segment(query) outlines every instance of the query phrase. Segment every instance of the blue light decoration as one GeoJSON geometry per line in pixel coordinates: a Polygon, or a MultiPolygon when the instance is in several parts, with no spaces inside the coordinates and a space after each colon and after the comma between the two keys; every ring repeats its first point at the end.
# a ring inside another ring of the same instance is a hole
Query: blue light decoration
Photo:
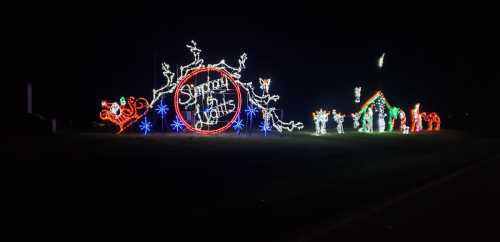
{"type": "Polygon", "coordinates": [[[247,105],[247,108],[244,110],[247,116],[247,118],[252,119],[253,117],[254,115],[255,117],[258,111],[256,107],[252,105],[247,105]]]}
{"type": "Polygon", "coordinates": [[[152,126],[151,122],[148,121],[147,118],[146,116],[140,124],[139,127],[140,129],[144,134],[145,135],[151,131],[152,126]]]}
{"type": "Polygon", "coordinates": [[[249,106],[247,103],[247,106],[245,110],[244,110],[246,114],[247,118],[247,122],[249,122],[249,126],[251,132],[252,129],[253,123],[253,117],[256,116],[258,111],[256,107],[251,104],[249,106]]]}
{"type": "Polygon", "coordinates": [[[176,119],[171,123],[173,124],[170,124],[171,127],[175,132],[179,132],[183,130],[184,129],[184,125],[183,124],[180,120],[178,116],[176,116],[176,119]]]}
{"type": "Polygon", "coordinates": [[[168,106],[165,104],[163,104],[163,99],[161,99],[160,102],[159,106],[158,104],[155,110],[157,114],[161,116],[161,117],[163,120],[165,116],[169,110],[168,106]]]}
{"type": "Polygon", "coordinates": [[[238,117],[235,121],[234,123],[233,121],[233,128],[237,133],[239,135],[241,130],[245,125],[243,124],[243,120],[240,119],[240,116],[238,116],[238,117]]]}
{"type": "Polygon", "coordinates": [[[263,134],[266,136],[267,136],[267,132],[270,132],[271,130],[271,125],[270,127],[269,122],[262,121],[259,126],[260,131],[265,133],[263,134]]]}

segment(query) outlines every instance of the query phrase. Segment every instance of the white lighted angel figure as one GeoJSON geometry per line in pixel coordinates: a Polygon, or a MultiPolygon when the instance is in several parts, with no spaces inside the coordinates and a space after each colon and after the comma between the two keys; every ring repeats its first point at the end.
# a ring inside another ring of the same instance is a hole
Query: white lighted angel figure
{"type": "Polygon", "coordinates": [[[360,101],[361,91],[361,87],[355,87],[354,89],[355,103],[359,103],[360,101]]]}
{"type": "Polygon", "coordinates": [[[325,111],[325,110],[320,109],[319,111],[313,112],[313,120],[315,124],[315,134],[318,135],[323,135],[327,133],[326,130],[326,124],[328,121],[328,117],[330,113],[325,111]]]}
{"type": "Polygon", "coordinates": [[[379,112],[378,114],[378,118],[377,123],[379,133],[380,132],[384,132],[385,130],[385,125],[386,127],[385,121],[385,117],[388,115],[383,112],[379,112]]]}
{"type": "Polygon", "coordinates": [[[366,132],[371,133],[373,132],[373,106],[369,106],[371,107],[367,108],[365,115],[366,128],[366,132]]]}
{"type": "Polygon", "coordinates": [[[269,94],[269,89],[271,81],[271,79],[265,79],[259,78],[260,87],[264,94],[269,94]]]}
{"type": "Polygon", "coordinates": [[[332,110],[332,115],[334,119],[334,120],[337,124],[337,128],[336,126],[337,132],[338,134],[342,134],[344,133],[343,124],[345,115],[341,114],[342,113],[337,113],[335,109],[332,110]]]}
{"type": "Polygon", "coordinates": [[[358,113],[351,113],[351,116],[353,120],[353,128],[356,129],[360,126],[359,120],[360,118],[360,114],[358,113]]]}

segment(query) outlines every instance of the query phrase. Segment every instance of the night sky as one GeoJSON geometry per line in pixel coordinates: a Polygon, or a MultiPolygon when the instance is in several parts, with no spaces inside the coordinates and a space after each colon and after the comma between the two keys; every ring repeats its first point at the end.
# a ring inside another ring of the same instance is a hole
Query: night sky
{"type": "MultiPolygon", "coordinates": [[[[497,28],[493,13],[484,9],[423,6],[398,10],[388,8],[344,9],[338,6],[295,4],[281,5],[268,3],[264,5],[248,2],[240,6],[233,4],[144,4],[132,5],[123,3],[91,5],[76,4],[64,5],[35,5],[14,7],[17,14],[11,20],[13,60],[19,83],[34,82],[34,111],[48,117],[70,120],[82,128],[97,120],[101,99],[116,100],[121,96],[142,96],[151,99],[151,89],[160,87],[163,83],[160,67],[161,62],[165,61],[175,68],[190,62],[192,57],[185,45],[191,40],[196,40],[206,63],[217,63],[222,57],[230,64],[237,65],[238,57],[244,52],[248,53],[247,68],[242,73],[242,80],[258,83],[258,77],[272,78],[271,92],[282,96],[276,106],[285,109],[285,120],[294,119],[310,124],[310,113],[319,108],[336,108],[339,112],[353,113],[353,87],[360,84],[363,88],[362,98],[366,98],[378,89],[382,90],[391,103],[407,110],[416,102],[421,102],[423,111],[436,111],[451,124],[455,120],[464,119],[466,111],[473,118],[486,111],[494,101],[499,77],[497,28]],[[385,65],[381,72],[377,67],[377,58],[386,52],[385,65]]],[[[19,110],[24,110],[24,97],[18,99],[19,110]]],[[[19,94],[23,95],[24,89],[18,88],[19,94]]]]}

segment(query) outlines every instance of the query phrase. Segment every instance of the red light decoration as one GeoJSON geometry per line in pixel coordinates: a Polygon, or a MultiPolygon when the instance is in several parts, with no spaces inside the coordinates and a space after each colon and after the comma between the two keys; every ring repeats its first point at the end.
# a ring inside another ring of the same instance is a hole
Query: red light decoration
{"type": "Polygon", "coordinates": [[[423,118],[427,123],[427,131],[439,131],[440,129],[440,118],[438,114],[434,112],[432,112],[428,114],[424,113],[421,114],[423,114],[423,118]]]}
{"type": "Polygon", "coordinates": [[[422,114],[420,111],[420,103],[416,103],[413,109],[411,109],[410,114],[411,112],[411,117],[410,132],[414,133],[416,132],[420,132],[422,129],[422,114]]]}
{"type": "Polygon", "coordinates": [[[147,100],[141,97],[136,99],[132,96],[128,98],[126,103],[119,104],[115,102],[102,101],[102,109],[99,115],[102,120],[111,122],[116,125],[119,129],[117,135],[121,133],[146,114],[149,108],[149,104],[147,100]]]}
{"type": "Polygon", "coordinates": [[[209,135],[219,133],[224,131],[231,127],[231,126],[240,114],[242,102],[240,89],[238,85],[230,73],[223,69],[214,67],[200,67],[187,75],[180,81],[176,88],[174,96],[174,105],[175,111],[180,120],[187,129],[191,131],[199,133],[205,135],[209,135]],[[212,130],[205,130],[196,128],[187,122],[185,118],[180,110],[179,99],[179,94],[182,87],[196,75],[210,72],[218,72],[221,76],[226,78],[230,81],[234,88],[236,93],[237,108],[229,122],[228,122],[223,126],[219,128],[212,130]]]}

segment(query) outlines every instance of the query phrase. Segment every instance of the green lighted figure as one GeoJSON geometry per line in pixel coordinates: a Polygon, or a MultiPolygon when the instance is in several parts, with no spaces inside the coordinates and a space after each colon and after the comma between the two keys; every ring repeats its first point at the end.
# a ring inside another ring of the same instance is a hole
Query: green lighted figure
{"type": "Polygon", "coordinates": [[[125,106],[127,102],[126,101],[125,97],[122,96],[120,99],[120,105],[124,106],[124,104],[125,106]]]}
{"type": "Polygon", "coordinates": [[[400,109],[401,108],[395,107],[391,107],[390,109],[389,107],[388,118],[388,131],[391,132],[393,131],[395,125],[395,121],[398,117],[398,116],[400,109]]]}

